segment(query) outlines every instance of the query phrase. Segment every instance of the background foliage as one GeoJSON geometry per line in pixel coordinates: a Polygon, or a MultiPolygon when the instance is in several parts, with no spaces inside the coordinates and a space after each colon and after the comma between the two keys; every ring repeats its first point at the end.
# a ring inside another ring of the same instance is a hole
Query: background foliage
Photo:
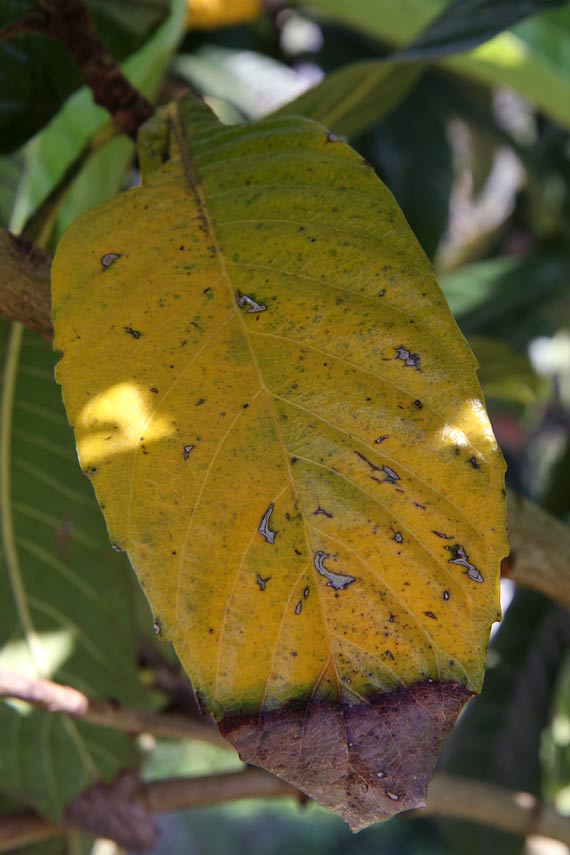
{"type": "MultiPolygon", "coordinates": [[[[312,116],[351,141],[393,191],[422,246],[434,264],[453,313],[481,363],[480,375],[496,434],[509,463],[508,483],[562,518],[570,513],[570,43],[570,4],[563,3],[457,0],[451,4],[434,0],[313,0],[282,5],[229,27],[193,28],[184,2],[90,0],[102,36],[138,87],[161,102],[190,86],[202,91],[223,121],[235,122],[279,111],[312,116]]],[[[24,563],[21,567],[29,607],[41,616],[39,641],[50,676],[96,694],[155,709],[173,703],[150,678],[156,655],[147,609],[123,556],[111,553],[89,486],[79,471],[52,371],[51,349],[26,333],[20,353],[6,349],[7,323],[2,323],[2,348],[7,360],[2,413],[12,442],[11,484],[3,481],[24,563]],[[16,378],[14,405],[7,408],[6,377],[16,378]]],[[[570,815],[570,670],[567,656],[570,622],[566,613],[538,594],[517,590],[492,644],[485,687],[446,745],[441,768],[542,795],[570,815]]],[[[0,44],[1,223],[18,231],[46,198],[84,146],[109,119],[83,88],[58,45],[36,34],[0,44]]],[[[525,840],[452,821],[397,820],[352,838],[342,824],[314,807],[243,804],[162,817],[163,837],[156,851],[368,853],[525,852],[525,840]]],[[[10,750],[2,749],[2,812],[26,803],[58,817],[69,794],[82,788],[89,777],[79,779],[71,747],[109,776],[139,754],[145,775],[197,774],[237,763],[231,755],[192,743],[182,747],[161,740],[143,751],[126,737],[86,726],[78,738],[39,711],[26,717],[21,706],[4,703],[0,723],[10,750]]],[[[64,198],[50,208],[51,248],[78,214],[139,180],[131,142],[116,138],[88,156],[64,198]]],[[[16,670],[22,662],[21,611],[3,594],[1,664],[16,670]]],[[[24,14],[33,3],[13,0],[0,6],[0,26],[24,14]]],[[[25,852],[60,851],[57,841],[25,852]]],[[[79,845],[89,852],[93,843],[85,838],[79,845]]],[[[175,674],[176,663],[160,648],[175,674]]],[[[505,604],[514,593],[506,584],[505,604]]]]}

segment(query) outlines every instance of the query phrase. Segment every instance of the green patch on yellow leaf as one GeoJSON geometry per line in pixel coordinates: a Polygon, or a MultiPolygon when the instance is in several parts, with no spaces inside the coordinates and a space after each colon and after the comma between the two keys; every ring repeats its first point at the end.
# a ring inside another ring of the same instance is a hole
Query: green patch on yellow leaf
{"type": "Polygon", "coordinates": [[[422,803],[439,744],[468,696],[480,688],[490,624],[497,619],[499,562],[506,552],[503,464],[485,413],[474,358],[454,322],[429,265],[389,192],[359,155],[313,121],[283,117],[242,127],[222,127],[203,105],[191,99],[168,106],[143,135],[143,184],[80,218],[61,241],[53,269],[56,346],[64,353],[57,370],[84,471],[92,480],[115,547],[127,550],[156,616],[157,630],[174,643],[201,700],[246,760],[277,772],[359,827],[422,803]]]}

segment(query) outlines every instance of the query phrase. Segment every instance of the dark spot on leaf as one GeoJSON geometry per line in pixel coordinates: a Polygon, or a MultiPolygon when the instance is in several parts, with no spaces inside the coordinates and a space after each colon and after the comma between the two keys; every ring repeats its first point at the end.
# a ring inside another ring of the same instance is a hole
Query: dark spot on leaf
{"type": "Polygon", "coordinates": [[[270,581],[271,577],[267,577],[263,578],[258,574],[256,580],[257,583],[259,587],[260,591],[264,591],[266,587],[267,582],[270,581]]]}
{"type": "Polygon", "coordinates": [[[315,511],[314,510],[313,515],[323,515],[327,517],[332,519],[333,518],[333,514],[327,511],[319,505],[315,511]]]}
{"type": "Polygon", "coordinates": [[[399,347],[395,348],[396,352],[396,359],[402,360],[407,367],[412,367],[419,371],[420,367],[421,358],[419,354],[410,352],[408,348],[401,344],[399,347]]]}
{"type": "Polygon", "coordinates": [[[157,394],[158,394],[159,391],[158,388],[154,387],[151,387],[150,390],[152,393],[157,394]]]}
{"type": "Polygon", "coordinates": [[[112,252],[104,254],[101,259],[101,263],[103,270],[106,270],[115,262],[121,257],[121,254],[112,252]]]}
{"type": "Polygon", "coordinates": [[[270,528],[270,520],[275,505],[271,503],[265,512],[258,527],[258,531],[265,539],[268,543],[273,544],[278,533],[270,528]]]}
{"type": "Polygon", "coordinates": [[[266,305],[259,303],[252,297],[242,294],[239,290],[236,293],[236,303],[241,308],[246,308],[247,313],[257,313],[266,311],[267,307],[266,305]]]}
{"type": "Polygon", "coordinates": [[[369,466],[372,471],[376,471],[378,472],[383,471],[384,467],[378,466],[369,460],[365,455],[358,451],[353,452],[369,466]]]}
{"type": "Polygon", "coordinates": [[[124,332],[132,336],[133,338],[138,339],[141,337],[142,333],[130,327],[126,326],[125,328],[124,326],[124,332]]]}
{"type": "Polygon", "coordinates": [[[473,581],[481,583],[485,580],[477,567],[470,562],[464,548],[461,544],[453,544],[455,545],[446,547],[445,548],[451,552],[452,556],[448,563],[465,567],[466,569],[466,575],[473,581]]]}
{"type": "Polygon", "coordinates": [[[193,445],[184,445],[183,450],[183,459],[186,460],[189,458],[191,451],[196,447],[193,445]]]}

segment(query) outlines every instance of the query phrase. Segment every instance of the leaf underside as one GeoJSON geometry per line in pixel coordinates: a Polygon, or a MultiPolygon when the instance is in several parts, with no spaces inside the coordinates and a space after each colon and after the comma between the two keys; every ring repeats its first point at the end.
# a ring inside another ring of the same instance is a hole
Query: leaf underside
{"type": "Polygon", "coordinates": [[[143,131],[140,149],[144,184],[81,218],[60,242],[53,273],[55,345],[63,354],[57,370],[83,469],[92,480],[115,547],[128,550],[163,637],[173,641],[203,704],[247,761],[271,769],[344,817],[356,829],[422,803],[439,744],[468,696],[479,689],[490,624],[498,618],[498,568],[506,549],[502,460],[485,415],[473,357],[455,325],[428,264],[392,198],[365,161],[320,126],[300,118],[277,118],[243,127],[224,127],[193,98],[170,106],[143,131]]]}

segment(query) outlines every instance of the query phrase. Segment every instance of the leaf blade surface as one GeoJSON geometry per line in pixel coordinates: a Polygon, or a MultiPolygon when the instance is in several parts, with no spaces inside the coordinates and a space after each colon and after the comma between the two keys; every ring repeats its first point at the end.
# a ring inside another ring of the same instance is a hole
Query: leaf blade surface
{"type": "Polygon", "coordinates": [[[282,117],[239,128],[224,128],[195,100],[169,107],[163,124],[150,125],[142,147],[144,184],[81,218],[62,240],[53,269],[56,345],[65,353],[57,369],[84,470],[92,477],[114,544],[129,551],[164,636],[173,641],[199,696],[246,759],[284,776],[359,827],[420,803],[437,747],[466,699],[479,688],[490,623],[498,617],[498,562],[505,549],[501,459],[485,416],[472,355],[458,331],[424,257],[391,196],[360,157],[314,122],[282,117]]]}

